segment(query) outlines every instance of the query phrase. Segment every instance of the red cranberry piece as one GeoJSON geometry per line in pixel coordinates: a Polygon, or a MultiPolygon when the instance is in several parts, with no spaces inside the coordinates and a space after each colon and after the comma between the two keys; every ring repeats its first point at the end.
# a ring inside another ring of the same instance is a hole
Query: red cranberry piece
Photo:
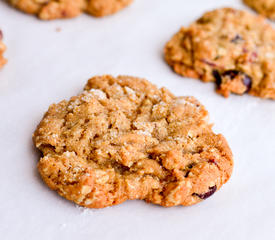
{"type": "Polygon", "coordinates": [[[229,70],[225,72],[224,72],[222,76],[229,76],[232,81],[235,77],[240,76],[241,76],[242,81],[243,83],[247,88],[246,92],[247,92],[251,89],[252,85],[252,81],[250,77],[246,74],[240,71],[236,70],[229,70]]]}
{"type": "Polygon", "coordinates": [[[221,85],[223,81],[222,81],[224,77],[229,77],[231,81],[232,79],[233,81],[236,77],[240,76],[242,80],[243,83],[246,87],[247,88],[246,93],[249,92],[252,86],[252,81],[251,77],[244,73],[240,71],[236,70],[228,70],[220,74],[219,71],[215,70],[214,70],[212,74],[216,80],[217,87],[221,85]]]}
{"type": "Polygon", "coordinates": [[[240,72],[236,70],[229,70],[225,71],[222,75],[224,77],[229,76],[231,80],[232,80],[240,74],[240,72]]]}
{"type": "Polygon", "coordinates": [[[222,78],[218,70],[213,70],[212,74],[214,77],[216,81],[216,83],[219,87],[220,86],[222,82],[222,78]]]}
{"type": "Polygon", "coordinates": [[[202,62],[212,67],[217,67],[217,64],[213,62],[206,59],[201,59],[201,63],[202,62]]]}
{"type": "Polygon", "coordinates": [[[188,177],[191,169],[197,164],[194,163],[192,163],[187,166],[188,168],[189,169],[185,175],[185,177],[188,177]]]}
{"type": "Polygon", "coordinates": [[[238,34],[231,40],[231,42],[236,44],[244,39],[238,34]]]}
{"type": "Polygon", "coordinates": [[[208,198],[213,195],[216,191],[217,190],[217,186],[216,185],[212,187],[209,187],[209,191],[205,193],[201,194],[195,193],[192,194],[192,196],[196,196],[199,197],[199,198],[204,200],[208,198]]]}
{"type": "Polygon", "coordinates": [[[250,77],[248,75],[244,74],[243,81],[243,83],[247,88],[246,92],[249,92],[252,86],[252,81],[250,77]]]}
{"type": "Polygon", "coordinates": [[[217,162],[213,159],[211,159],[207,162],[213,164],[214,164],[218,166],[217,162]]]}
{"type": "Polygon", "coordinates": [[[0,42],[3,38],[3,33],[0,29],[0,42]]]}
{"type": "Polygon", "coordinates": [[[240,74],[240,72],[236,70],[228,70],[226,71],[221,74],[220,73],[218,70],[213,70],[212,75],[213,73],[213,75],[216,80],[216,83],[219,87],[222,83],[222,80],[224,77],[228,77],[232,80],[240,74]]]}

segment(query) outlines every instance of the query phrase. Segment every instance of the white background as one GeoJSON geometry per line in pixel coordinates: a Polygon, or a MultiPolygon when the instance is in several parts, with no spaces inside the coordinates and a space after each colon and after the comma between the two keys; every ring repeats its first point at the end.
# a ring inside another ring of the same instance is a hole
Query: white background
{"type": "Polygon", "coordinates": [[[240,0],[135,0],[134,4],[115,15],[100,20],[85,14],[75,19],[44,22],[10,8],[4,1],[0,1],[0,26],[4,33],[4,39],[8,49],[5,56],[10,60],[0,73],[0,146],[1,150],[0,183],[0,240],[97,239],[131,240],[142,239],[201,239],[205,240],[248,239],[274,239],[275,231],[275,158],[275,101],[261,99],[248,96],[231,96],[228,100],[214,93],[214,84],[205,84],[197,80],[183,78],[172,72],[163,59],[163,46],[181,26],[186,26],[207,10],[223,6],[230,6],[245,9],[240,0]],[[39,156],[32,144],[31,135],[50,104],[70,97],[80,92],[88,78],[98,74],[126,74],[146,78],[159,86],[165,86],[177,95],[194,95],[208,108],[216,132],[224,133],[234,153],[235,163],[234,173],[230,181],[210,199],[192,207],[174,207],[168,209],[144,203],[143,201],[128,201],[118,206],[97,210],[83,209],[60,197],[45,186],[37,173],[36,166],[39,156]],[[57,27],[62,32],[56,32],[57,27]]]}

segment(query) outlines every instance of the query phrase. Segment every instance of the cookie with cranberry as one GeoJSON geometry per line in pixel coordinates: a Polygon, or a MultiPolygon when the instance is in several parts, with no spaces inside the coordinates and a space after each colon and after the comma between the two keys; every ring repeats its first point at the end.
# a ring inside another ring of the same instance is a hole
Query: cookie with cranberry
{"type": "Polygon", "coordinates": [[[275,0],[243,0],[245,4],[246,4],[262,15],[273,20],[275,20],[275,0]]]}
{"type": "Polygon", "coordinates": [[[202,104],[192,97],[177,97],[164,88],[159,89],[146,80],[127,76],[112,77],[108,75],[91,78],[86,85],[84,92],[72,98],[50,106],[36,130],[33,137],[35,145],[43,154],[38,164],[39,171],[46,184],[65,198],[85,207],[94,208],[101,208],[121,203],[127,200],[141,199],[147,202],[167,207],[179,205],[187,206],[198,203],[214,194],[230,178],[233,166],[232,153],[224,137],[220,134],[215,134],[212,130],[212,125],[208,121],[208,113],[202,104]]]}
{"type": "Polygon", "coordinates": [[[186,77],[198,78],[206,82],[217,82],[217,91],[227,98],[232,93],[242,95],[246,93],[263,98],[275,99],[275,32],[271,25],[265,22],[263,17],[250,14],[250,13],[230,8],[222,8],[207,13],[187,28],[183,27],[172,38],[165,46],[165,58],[168,64],[179,74],[186,77]]]}
{"type": "Polygon", "coordinates": [[[72,18],[77,16],[84,12],[92,15],[97,17],[101,17],[112,14],[116,12],[129,5],[133,0],[56,0],[9,0],[10,3],[15,7],[27,13],[37,15],[41,19],[46,20],[50,20],[64,18],[72,18]]]}

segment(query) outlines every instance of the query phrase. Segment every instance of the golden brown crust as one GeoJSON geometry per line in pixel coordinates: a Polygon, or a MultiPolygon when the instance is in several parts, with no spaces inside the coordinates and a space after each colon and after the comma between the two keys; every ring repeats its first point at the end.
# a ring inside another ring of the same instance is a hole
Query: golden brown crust
{"type": "Polygon", "coordinates": [[[212,81],[216,81],[218,88],[218,92],[228,98],[230,92],[241,95],[246,93],[263,98],[268,98],[275,99],[275,31],[270,25],[266,23],[262,17],[252,15],[246,12],[229,8],[224,8],[212,11],[205,14],[188,28],[181,28],[165,46],[165,58],[167,62],[177,73],[187,77],[198,78],[206,82],[212,81]]]}
{"type": "Polygon", "coordinates": [[[208,121],[208,113],[202,105],[193,97],[176,97],[166,89],[160,89],[143,79],[124,76],[114,77],[107,75],[91,78],[86,85],[83,93],[66,101],[51,105],[35,132],[33,137],[36,147],[42,151],[43,155],[38,164],[39,171],[43,179],[50,188],[57,191],[60,195],[83,206],[93,208],[100,208],[121,203],[126,200],[141,199],[148,202],[168,207],[178,205],[192,205],[210,196],[230,178],[233,166],[232,153],[226,141],[223,136],[214,134],[208,121]]]}
{"type": "Polygon", "coordinates": [[[273,20],[275,20],[275,0],[243,0],[243,2],[249,6],[262,15],[267,17],[273,20]]]}
{"type": "Polygon", "coordinates": [[[112,14],[116,12],[129,5],[133,0],[57,0],[59,1],[53,0],[9,0],[10,3],[15,7],[27,13],[37,15],[41,19],[46,20],[50,20],[64,18],[71,18],[75,17],[79,15],[83,12],[86,12],[92,15],[97,17],[101,17],[112,14]]]}
{"type": "Polygon", "coordinates": [[[101,17],[115,13],[132,3],[133,0],[103,0],[105,1],[99,0],[91,0],[93,1],[88,1],[86,9],[86,12],[92,15],[97,17],[101,17]]]}
{"type": "Polygon", "coordinates": [[[3,66],[7,61],[4,57],[3,55],[6,49],[6,47],[2,41],[3,37],[3,34],[1,30],[0,31],[0,68],[4,67],[3,66]]]}

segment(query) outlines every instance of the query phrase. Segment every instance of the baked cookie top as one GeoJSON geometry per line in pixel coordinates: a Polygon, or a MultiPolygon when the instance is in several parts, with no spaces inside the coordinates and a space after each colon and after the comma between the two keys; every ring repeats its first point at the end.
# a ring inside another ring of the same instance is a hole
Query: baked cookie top
{"type": "Polygon", "coordinates": [[[3,65],[8,61],[4,58],[3,53],[5,52],[6,48],[6,47],[2,41],[3,39],[3,33],[0,28],[0,68],[4,66],[3,65]]]}
{"type": "Polygon", "coordinates": [[[275,0],[243,0],[243,2],[252,8],[259,13],[273,20],[275,20],[275,0]]]}
{"type": "Polygon", "coordinates": [[[112,14],[129,5],[133,0],[56,0],[9,0],[10,3],[15,7],[27,13],[37,15],[41,19],[46,20],[50,20],[64,18],[71,18],[75,17],[79,15],[83,12],[90,14],[97,17],[100,17],[112,14]]]}
{"type": "Polygon", "coordinates": [[[224,137],[213,132],[208,121],[208,113],[202,105],[193,97],[176,97],[164,88],[159,89],[144,79],[125,76],[113,77],[108,75],[91,78],[86,85],[83,93],[66,101],[51,105],[36,130],[33,137],[35,145],[44,154],[38,164],[39,171],[46,184],[62,196],[83,206],[93,208],[101,208],[121,203],[126,200],[141,199],[148,202],[168,207],[178,205],[191,205],[199,202],[209,197],[225,183],[230,177],[233,165],[232,154],[224,137]]]}
{"type": "Polygon", "coordinates": [[[198,78],[206,82],[213,81],[217,83],[218,92],[228,98],[230,92],[241,95],[246,93],[263,98],[268,98],[275,99],[275,32],[273,28],[265,22],[263,17],[253,15],[247,12],[228,8],[224,8],[208,12],[187,28],[181,28],[165,46],[165,58],[168,63],[177,73],[187,77],[198,78]]]}

